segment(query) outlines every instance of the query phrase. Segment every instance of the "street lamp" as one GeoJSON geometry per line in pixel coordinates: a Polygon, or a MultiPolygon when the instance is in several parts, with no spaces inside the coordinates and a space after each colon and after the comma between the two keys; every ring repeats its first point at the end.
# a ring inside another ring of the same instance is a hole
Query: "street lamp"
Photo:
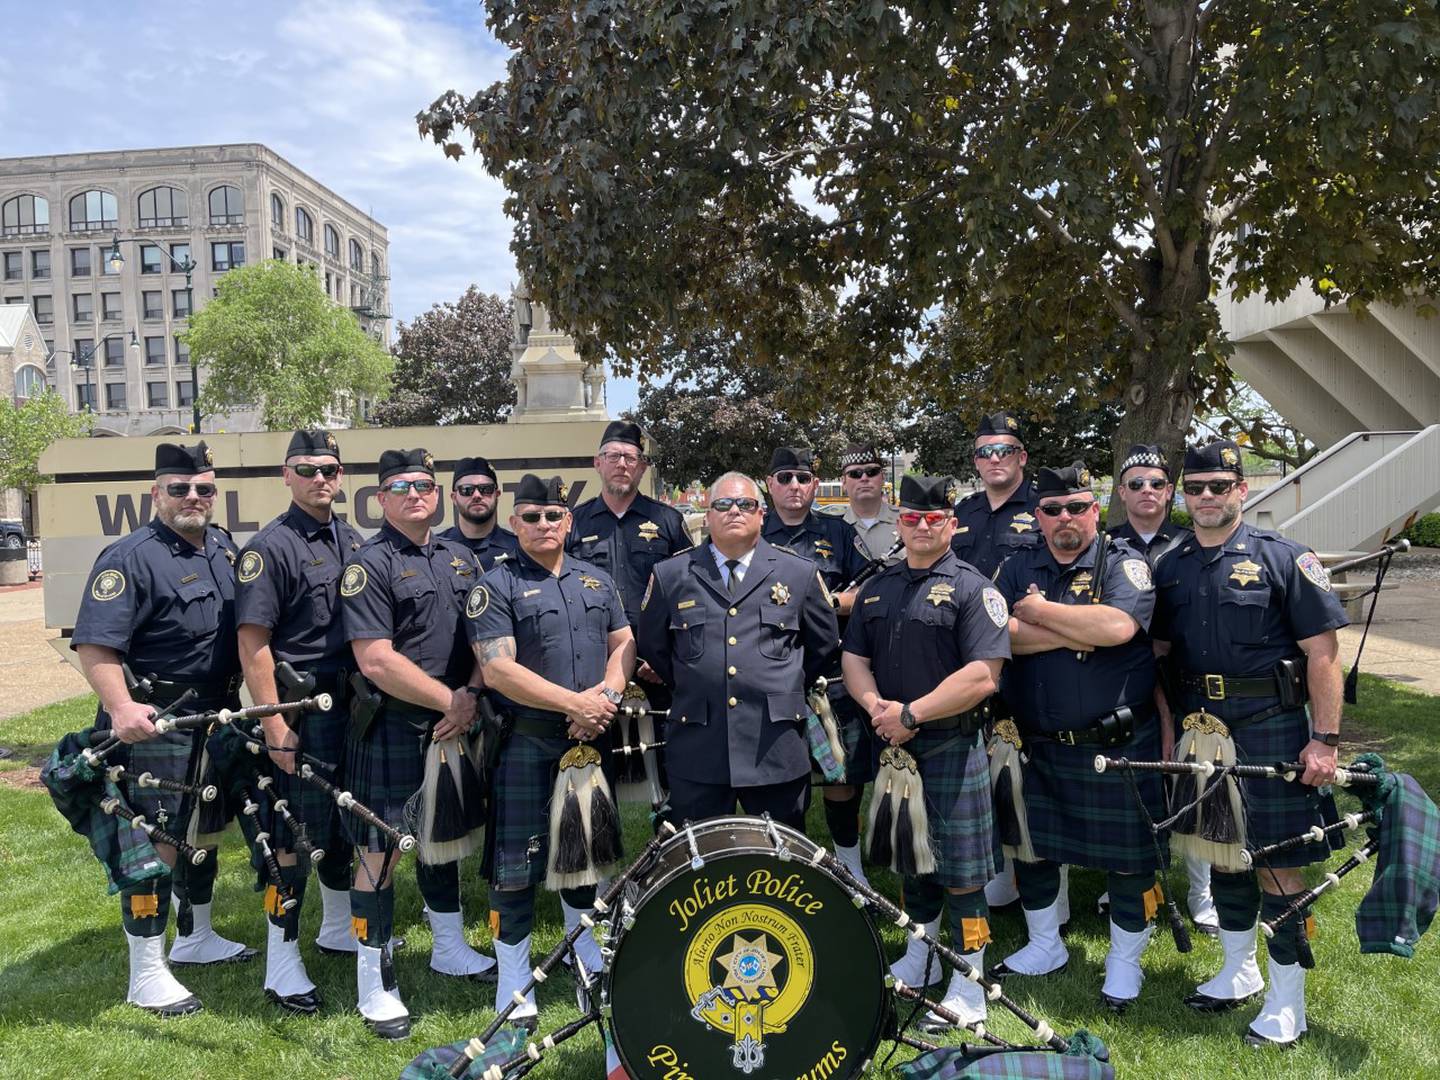
{"type": "MultiPolygon", "coordinates": [[[[101,348],[111,339],[124,336],[119,332],[113,332],[106,335],[93,344],[89,350],[78,356],[72,350],[51,350],[51,358],[63,354],[70,356],[71,367],[84,368],[86,375],[87,392],[84,412],[91,412],[91,392],[92,386],[90,373],[94,365],[92,361],[101,348]]],[[[133,350],[139,351],[140,345],[136,332],[133,328],[129,333],[130,337],[129,347],[133,350]]]]}
{"type": "MultiPolygon", "coordinates": [[[[109,270],[114,274],[119,274],[124,268],[124,258],[119,246],[122,242],[150,244],[164,255],[174,270],[184,274],[186,292],[190,308],[187,319],[193,310],[192,274],[197,265],[189,254],[189,244],[187,240],[187,254],[183,261],[175,259],[168,249],[151,237],[122,237],[112,234],[112,247],[106,258],[109,270]]],[[[197,434],[201,431],[201,416],[198,398],[198,360],[192,351],[190,359],[192,394],[192,431],[197,434]]]]}

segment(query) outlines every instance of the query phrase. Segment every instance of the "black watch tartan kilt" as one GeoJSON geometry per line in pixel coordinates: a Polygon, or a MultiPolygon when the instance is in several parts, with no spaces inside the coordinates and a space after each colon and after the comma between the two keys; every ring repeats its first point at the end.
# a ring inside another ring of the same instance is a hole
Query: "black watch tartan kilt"
{"type": "Polygon", "coordinates": [[[960,735],[956,730],[927,732],[922,724],[916,737],[900,747],[918,760],[937,869],[931,879],[944,888],[975,888],[983,886],[993,877],[1000,863],[1001,855],[994,819],[988,757],[980,734],[960,735]]]}
{"type": "MultiPolygon", "coordinates": [[[[421,788],[429,733],[442,714],[387,697],[377,711],[363,740],[346,738],[343,771],[347,788],[355,798],[388,824],[405,831],[404,810],[406,802],[421,788]]],[[[348,814],[345,823],[356,847],[372,852],[384,852],[394,846],[388,837],[353,814],[348,814]]]]}
{"type": "MultiPolygon", "coordinates": [[[[1155,713],[1136,710],[1135,735],[1126,743],[1105,749],[1096,744],[1069,746],[1052,741],[1029,738],[1022,727],[1022,753],[1030,759],[1022,767],[1023,797],[1032,847],[1040,860],[1129,874],[1148,874],[1158,869],[1152,835],[1135,800],[1134,792],[1137,788],[1153,821],[1160,822],[1166,815],[1164,775],[1154,772],[1134,772],[1135,789],[1118,769],[1097,774],[1093,764],[1097,754],[1151,761],[1160,760],[1161,734],[1155,713]]],[[[1161,851],[1168,865],[1168,838],[1160,835],[1161,851]]]]}
{"type": "MultiPolygon", "coordinates": [[[[333,859],[348,859],[348,851],[362,823],[353,818],[348,832],[342,825],[339,808],[328,793],[294,775],[276,768],[272,770],[276,780],[275,789],[280,798],[287,800],[290,813],[301,823],[311,846],[325,850],[333,859]]],[[[344,789],[347,782],[344,771],[348,717],[343,705],[337,704],[330,711],[292,714],[287,722],[300,736],[300,750],[307,755],[334,766],[333,770],[317,770],[323,778],[344,789]]],[[[273,843],[279,851],[294,851],[295,839],[289,826],[276,815],[273,843]]]]}

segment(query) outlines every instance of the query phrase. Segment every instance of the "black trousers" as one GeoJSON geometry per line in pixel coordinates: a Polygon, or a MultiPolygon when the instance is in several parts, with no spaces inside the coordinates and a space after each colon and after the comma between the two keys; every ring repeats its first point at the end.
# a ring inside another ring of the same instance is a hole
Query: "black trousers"
{"type": "Polygon", "coordinates": [[[727,784],[712,784],[670,776],[670,802],[673,822],[699,822],[706,819],[734,815],[737,801],[745,814],[756,816],[767,813],[776,821],[803,832],[805,815],[810,799],[810,775],[806,774],[792,780],[774,784],[734,788],[727,784]]]}

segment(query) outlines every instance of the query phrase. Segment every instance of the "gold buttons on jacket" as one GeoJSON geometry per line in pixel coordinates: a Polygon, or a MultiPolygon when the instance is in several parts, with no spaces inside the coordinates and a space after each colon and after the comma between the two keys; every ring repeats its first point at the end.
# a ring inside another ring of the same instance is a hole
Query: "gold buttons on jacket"
{"type": "Polygon", "coordinates": [[[727,671],[729,676],[735,676],[737,673],[737,668],[733,665],[728,667],[727,671]]]}
{"type": "Polygon", "coordinates": [[[738,699],[732,696],[728,700],[728,705],[733,708],[738,704],[738,699]]]}
{"type": "Polygon", "coordinates": [[[728,614],[732,617],[738,615],[738,608],[732,607],[728,610],[728,614]]]}
{"type": "Polygon", "coordinates": [[[738,640],[734,635],[728,637],[727,641],[730,646],[734,646],[738,644],[738,640]]]}

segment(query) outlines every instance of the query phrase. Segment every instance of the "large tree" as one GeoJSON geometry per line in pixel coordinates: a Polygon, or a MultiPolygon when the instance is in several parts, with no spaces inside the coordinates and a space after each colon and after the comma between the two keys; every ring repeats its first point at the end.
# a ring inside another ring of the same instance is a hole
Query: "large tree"
{"type": "Polygon", "coordinates": [[[471,286],[457,301],[435,305],[409,324],[399,323],[394,351],[396,359],[390,398],[375,409],[371,419],[383,426],[503,423],[516,403],[516,389],[511,377],[512,303],[471,286]]]}
{"type": "Polygon", "coordinates": [[[38,460],[44,450],[55,440],[85,436],[93,429],[93,415],[87,412],[70,413],[63,397],[53,390],[48,389],[19,403],[0,398],[0,489],[13,488],[29,492],[48,480],[38,471],[38,460]]]}
{"type": "Polygon", "coordinates": [[[360,423],[360,400],[382,396],[388,389],[391,357],[360,325],[354,314],[327,297],[313,269],[268,259],[255,265],[232,270],[220,277],[215,297],[191,317],[185,337],[193,358],[204,368],[198,399],[202,413],[222,412],[237,408],[259,407],[262,425],[269,430],[319,426],[338,416],[360,423]]]}
{"type": "Polygon", "coordinates": [[[1278,299],[1301,287],[1358,306],[1440,288],[1434,229],[1440,149],[1440,0],[1120,0],[1110,3],[855,0],[487,1],[490,28],[512,52],[506,79],[476,93],[448,92],[417,116],[420,130],[457,158],[469,145],[507,186],[519,268],[588,355],[651,371],[662,362],[661,341],[719,327],[756,366],[799,355],[809,389],[843,403],[877,370],[911,381],[917,396],[957,405],[953,379],[911,359],[927,342],[938,310],[965,321],[982,341],[997,392],[1087,377],[1076,357],[1102,356],[1125,410],[1111,447],[1158,440],[1177,449],[1197,407],[1224,398],[1228,349],[1212,298],[1219,286],[1278,299]],[[816,292],[836,307],[840,347],[823,359],[795,348],[806,330],[799,297],[816,292]],[[732,271],[743,260],[758,268],[742,278],[732,271]]]}

